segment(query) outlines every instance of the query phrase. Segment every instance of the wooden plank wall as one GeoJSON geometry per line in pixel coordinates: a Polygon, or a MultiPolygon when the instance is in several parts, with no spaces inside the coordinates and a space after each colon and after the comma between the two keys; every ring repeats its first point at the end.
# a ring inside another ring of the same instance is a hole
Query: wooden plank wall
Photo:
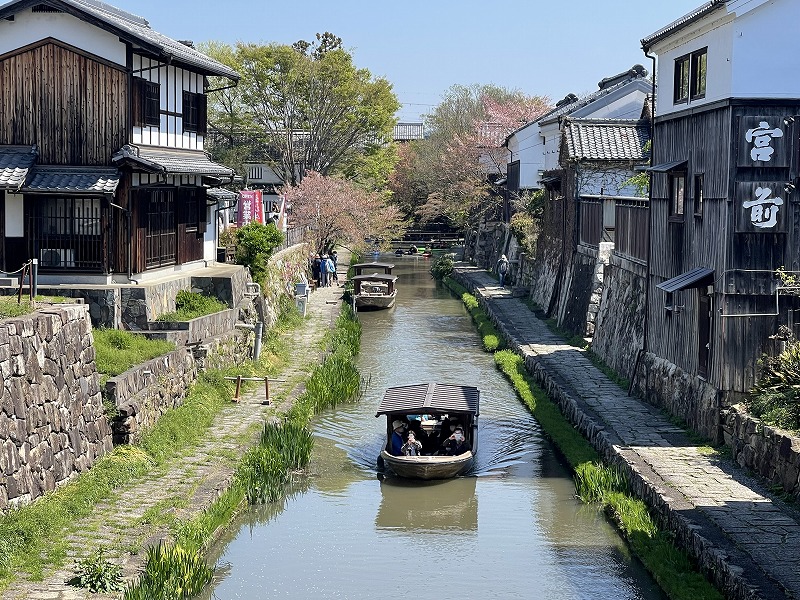
{"type": "MultiPolygon", "coordinates": [[[[706,289],[692,289],[675,293],[674,300],[681,309],[677,311],[665,311],[666,294],[655,285],[697,267],[712,268],[717,276],[725,270],[726,237],[732,233],[728,230],[728,204],[730,155],[730,106],[656,124],[656,163],[687,160],[686,193],[683,222],[670,221],[669,180],[667,173],[653,173],[653,186],[650,273],[650,302],[648,308],[648,345],[650,351],[672,362],[689,373],[698,373],[698,297],[706,289]],[[704,174],[703,216],[695,217],[693,179],[695,174],[704,174]]],[[[719,382],[721,353],[715,351],[713,340],[709,378],[715,384],[719,382]]],[[[712,307],[713,312],[712,339],[720,332],[720,317],[715,297],[712,307]]]]}
{"type": "Polygon", "coordinates": [[[128,129],[127,116],[128,76],[122,69],[92,58],[53,40],[0,58],[0,144],[39,145],[39,164],[110,165],[112,154],[126,143],[128,129]]]}

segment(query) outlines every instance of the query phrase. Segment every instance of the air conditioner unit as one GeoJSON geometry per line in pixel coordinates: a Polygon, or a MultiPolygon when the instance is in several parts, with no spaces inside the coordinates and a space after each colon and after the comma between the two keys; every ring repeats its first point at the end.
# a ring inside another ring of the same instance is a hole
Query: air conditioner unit
{"type": "Polygon", "coordinates": [[[44,268],[71,267],[75,267],[74,258],[74,249],[42,249],[40,256],[40,266],[44,268]]]}

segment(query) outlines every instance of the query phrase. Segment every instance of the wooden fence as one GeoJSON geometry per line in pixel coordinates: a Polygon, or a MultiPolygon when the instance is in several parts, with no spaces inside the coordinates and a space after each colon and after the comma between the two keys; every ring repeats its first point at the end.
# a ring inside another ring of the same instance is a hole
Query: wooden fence
{"type": "Polygon", "coordinates": [[[647,199],[620,198],[616,200],[615,215],[615,252],[625,256],[643,261],[647,261],[647,252],[649,240],[648,233],[648,220],[649,212],[647,199]]]}

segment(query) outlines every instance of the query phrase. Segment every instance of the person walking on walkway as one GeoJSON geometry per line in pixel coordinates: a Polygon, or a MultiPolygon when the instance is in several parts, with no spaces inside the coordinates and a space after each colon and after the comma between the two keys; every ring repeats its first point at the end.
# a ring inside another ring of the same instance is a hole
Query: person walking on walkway
{"type": "Polygon", "coordinates": [[[319,254],[315,254],[312,260],[312,267],[311,265],[312,273],[312,277],[315,282],[315,287],[318,288],[320,287],[321,279],[321,259],[319,254]]]}
{"type": "Polygon", "coordinates": [[[509,268],[509,262],[505,254],[503,254],[498,261],[496,267],[496,271],[499,276],[500,287],[504,287],[505,282],[505,278],[508,272],[509,268]]]}
{"type": "Polygon", "coordinates": [[[331,287],[336,277],[336,268],[335,263],[332,257],[329,255],[325,262],[327,277],[327,286],[331,287]]]}
{"type": "Polygon", "coordinates": [[[320,283],[321,287],[327,287],[328,283],[328,255],[324,253],[321,257],[320,268],[320,283]]]}

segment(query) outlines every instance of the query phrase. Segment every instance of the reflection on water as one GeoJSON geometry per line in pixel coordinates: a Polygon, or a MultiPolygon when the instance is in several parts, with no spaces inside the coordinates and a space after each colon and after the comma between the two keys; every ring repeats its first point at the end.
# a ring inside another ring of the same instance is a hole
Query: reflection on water
{"type": "Polygon", "coordinates": [[[315,445],[308,477],[294,486],[283,502],[247,511],[234,531],[216,547],[217,575],[205,598],[331,598],[364,599],[400,595],[419,600],[440,600],[472,598],[623,599],[662,599],[661,593],[598,511],[575,500],[572,479],[533,419],[495,367],[491,356],[481,351],[477,335],[461,302],[431,280],[427,260],[417,257],[392,257],[399,279],[398,302],[393,309],[360,314],[363,330],[359,369],[372,383],[359,404],[341,406],[314,420],[315,445]],[[385,434],[385,421],[374,414],[386,386],[437,381],[477,386],[481,391],[480,441],[474,469],[470,476],[435,482],[414,482],[377,475],[376,462],[385,434]]]}
{"type": "Polygon", "coordinates": [[[376,530],[406,530],[420,534],[431,533],[439,533],[444,530],[475,531],[478,524],[478,512],[477,497],[475,493],[476,479],[472,477],[464,477],[449,481],[437,481],[415,482],[404,480],[400,478],[386,478],[380,487],[381,500],[375,522],[376,530]],[[442,489],[446,485],[446,491],[442,489]]]}

